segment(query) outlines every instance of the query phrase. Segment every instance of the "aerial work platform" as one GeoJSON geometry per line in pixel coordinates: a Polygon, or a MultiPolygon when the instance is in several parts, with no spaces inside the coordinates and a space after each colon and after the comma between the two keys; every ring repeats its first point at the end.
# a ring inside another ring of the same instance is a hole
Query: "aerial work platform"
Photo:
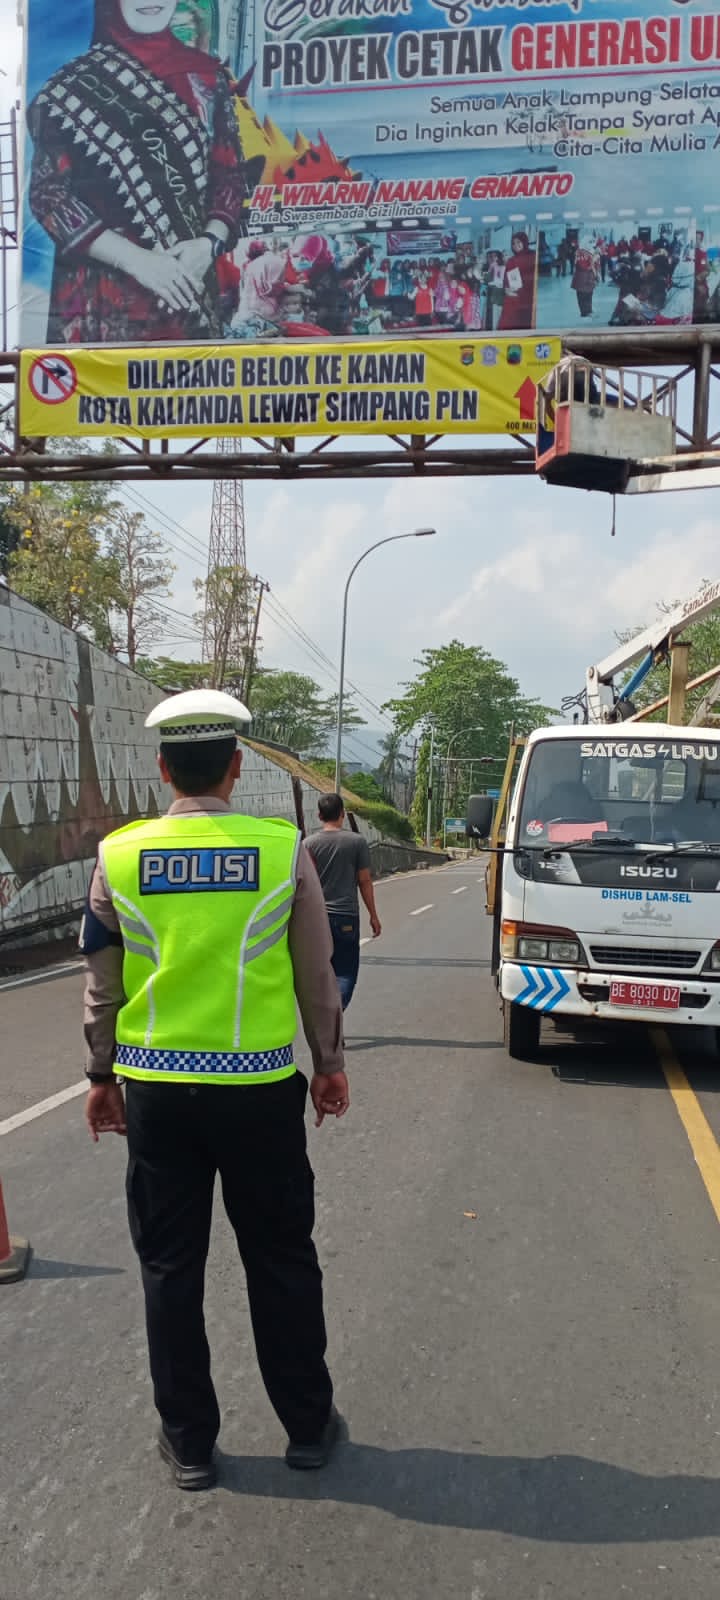
{"type": "Polygon", "coordinates": [[[580,355],[566,355],[538,390],[536,470],[548,483],[613,493],[628,493],[635,476],[645,467],[675,460],[676,444],[676,387],[674,379],[633,369],[596,365],[580,355]]]}

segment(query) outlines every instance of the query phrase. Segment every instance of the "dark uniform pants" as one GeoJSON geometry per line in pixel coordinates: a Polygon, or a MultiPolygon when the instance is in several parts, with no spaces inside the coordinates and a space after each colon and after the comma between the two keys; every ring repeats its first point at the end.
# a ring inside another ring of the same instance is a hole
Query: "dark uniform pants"
{"type": "Polygon", "coordinates": [[[127,1195],[131,1235],[141,1263],[154,1398],[166,1433],[180,1459],[190,1464],[208,1459],[220,1428],[220,1415],[210,1372],[210,1358],[203,1313],[204,1277],[209,1243],[214,1182],[219,1171],[225,1208],[235,1232],[245,1271],[258,1362],[271,1403],[293,1442],[314,1442],[320,1435],[329,1415],[333,1390],[324,1358],[326,1347],[321,1274],[312,1237],[314,1222],[314,1177],[307,1157],[304,1116],[307,1081],[300,1073],[279,1082],[253,1085],[147,1083],[128,1079],[126,1086],[128,1152],[127,1195]]]}

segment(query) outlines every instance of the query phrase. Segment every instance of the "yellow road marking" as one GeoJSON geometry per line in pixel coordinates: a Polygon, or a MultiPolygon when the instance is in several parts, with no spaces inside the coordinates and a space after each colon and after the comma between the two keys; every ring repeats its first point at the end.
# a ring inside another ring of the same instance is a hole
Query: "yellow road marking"
{"type": "Polygon", "coordinates": [[[720,1222],[720,1146],[693,1090],[675,1055],[669,1038],[663,1028],[650,1028],[651,1035],[669,1089],[688,1138],[695,1160],[717,1218],[720,1222]]]}

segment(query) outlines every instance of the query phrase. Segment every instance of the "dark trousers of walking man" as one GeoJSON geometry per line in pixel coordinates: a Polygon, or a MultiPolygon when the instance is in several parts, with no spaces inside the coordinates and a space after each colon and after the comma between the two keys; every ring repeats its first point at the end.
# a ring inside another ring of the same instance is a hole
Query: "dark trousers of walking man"
{"type": "Polygon", "coordinates": [[[353,996],[359,972],[360,956],[360,925],[358,916],[353,917],[347,914],[329,913],[329,920],[333,943],[332,966],[337,979],[343,1011],[347,1009],[353,996]]]}

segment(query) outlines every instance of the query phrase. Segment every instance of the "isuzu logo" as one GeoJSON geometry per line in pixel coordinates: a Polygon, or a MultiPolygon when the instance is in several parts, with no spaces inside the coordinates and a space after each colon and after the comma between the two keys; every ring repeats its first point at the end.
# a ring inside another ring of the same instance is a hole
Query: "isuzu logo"
{"type": "Polygon", "coordinates": [[[645,864],[621,864],[620,869],[620,875],[625,878],[663,880],[672,880],[678,878],[678,868],[674,866],[653,866],[645,864]]]}

